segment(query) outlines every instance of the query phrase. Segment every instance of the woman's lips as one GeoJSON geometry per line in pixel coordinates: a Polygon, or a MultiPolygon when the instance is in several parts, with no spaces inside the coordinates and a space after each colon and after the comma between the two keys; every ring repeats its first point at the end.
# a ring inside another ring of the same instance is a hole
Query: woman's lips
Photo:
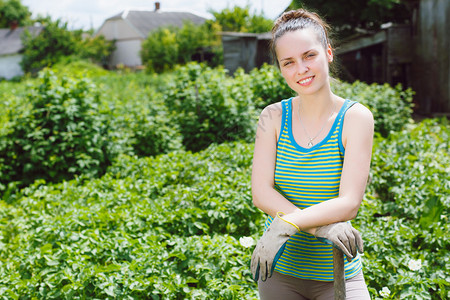
{"type": "Polygon", "coordinates": [[[298,81],[297,83],[301,85],[302,86],[307,86],[311,84],[314,78],[314,76],[310,76],[310,77],[305,78],[298,81]]]}

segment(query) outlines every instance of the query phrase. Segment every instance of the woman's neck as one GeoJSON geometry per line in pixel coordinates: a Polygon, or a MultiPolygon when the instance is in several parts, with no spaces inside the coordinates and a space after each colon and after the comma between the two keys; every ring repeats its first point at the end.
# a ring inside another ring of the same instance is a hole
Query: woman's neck
{"type": "Polygon", "coordinates": [[[316,119],[321,119],[325,115],[329,115],[332,108],[336,102],[338,97],[331,92],[331,90],[321,92],[320,94],[316,93],[313,95],[299,95],[295,98],[297,98],[297,107],[301,107],[302,116],[312,120],[316,119]]]}

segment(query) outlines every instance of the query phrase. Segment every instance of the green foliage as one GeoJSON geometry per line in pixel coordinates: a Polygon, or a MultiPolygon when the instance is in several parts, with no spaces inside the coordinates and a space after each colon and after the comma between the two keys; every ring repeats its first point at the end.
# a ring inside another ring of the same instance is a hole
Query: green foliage
{"type": "Polygon", "coordinates": [[[110,128],[109,138],[112,143],[111,156],[115,157],[122,153],[141,156],[151,156],[176,150],[182,149],[180,132],[170,117],[170,113],[164,104],[162,92],[166,90],[167,84],[163,75],[156,76],[143,73],[128,73],[124,74],[111,74],[93,79],[97,84],[102,95],[103,105],[109,117],[108,123],[110,128]]]}
{"type": "Polygon", "coordinates": [[[205,55],[205,51],[212,51],[212,55],[219,52],[217,49],[218,45],[214,27],[206,24],[200,25],[196,25],[191,22],[185,22],[181,28],[175,27],[162,27],[151,33],[143,43],[141,53],[142,60],[149,72],[155,72],[159,73],[173,69],[178,64],[183,65],[191,61],[196,57],[201,60],[201,57],[205,55]]]}
{"type": "Polygon", "coordinates": [[[44,28],[42,32],[35,36],[26,31],[23,37],[24,51],[21,63],[22,69],[26,72],[35,73],[45,67],[51,66],[70,56],[76,56],[82,59],[88,59],[96,63],[104,64],[114,49],[113,41],[106,41],[103,36],[95,37],[83,37],[83,30],[69,31],[67,22],[63,22],[59,20],[53,21],[47,18],[41,20],[44,24],[44,28]]]}
{"type": "Polygon", "coordinates": [[[129,127],[132,131],[131,145],[135,154],[139,156],[154,156],[163,153],[167,153],[174,150],[182,148],[181,141],[181,136],[175,126],[170,123],[169,113],[164,105],[160,105],[158,106],[153,106],[139,112],[135,111],[135,117],[132,122],[130,122],[129,127]]]}
{"type": "Polygon", "coordinates": [[[136,102],[126,104],[125,108],[128,112],[128,118],[124,120],[122,124],[117,123],[118,127],[122,127],[124,131],[129,130],[128,144],[133,148],[133,153],[139,156],[153,156],[182,148],[181,139],[181,135],[176,125],[171,122],[170,114],[163,102],[157,100],[161,95],[156,94],[149,90],[144,88],[142,92],[142,98],[148,97],[149,101],[137,106],[136,102]]]}
{"type": "Polygon", "coordinates": [[[448,299],[450,284],[450,261],[448,255],[450,244],[448,234],[450,229],[448,217],[450,213],[450,190],[449,171],[450,160],[449,145],[450,127],[447,120],[427,120],[417,125],[411,125],[397,133],[393,133],[386,139],[378,139],[375,144],[372,162],[371,179],[366,197],[357,220],[363,233],[365,244],[364,262],[366,279],[374,296],[384,287],[388,287],[392,293],[389,299],[448,299]],[[410,260],[420,260],[423,266],[417,270],[409,268],[410,260]]]}
{"type": "MultiPolygon", "coordinates": [[[[258,112],[267,105],[292,96],[292,92],[286,84],[276,67],[267,64],[246,74],[241,69],[235,73],[235,77],[229,77],[223,68],[212,69],[200,64],[191,63],[186,66],[178,68],[175,72],[159,75],[125,73],[115,75],[87,62],[73,58],[54,65],[55,76],[63,78],[68,72],[77,78],[90,78],[95,82],[99,100],[98,112],[104,119],[103,125],[109,128],[104,137],[109,140],[106,155],[110,160],[122,153],[141,156],[153,156],[185,147],[189,150],[196,151],[206,148],[212,143],[237,140],[253,141],[258,112]]],[[[410,90],[402,91],[400,86],[392,88],[387,85],[369,85],[357,82],[352,84],[335,81],[333,85],[334,92],[344,97],[357,100],[369,107],[375,115],[375,130],[383,136],[399,130],[410,122],[411,102],[412,94],[410,90]]],[[[0,94],[4,99],[1,117],[1,135],[4,139],[1,146],[3,150],[16,149],[3,155],[8,162],[2,170],[3,191],[7,189],[7,182],[21,179],[22,169],[16,167],[19,148],[8,139],[18,120],[30,115],[26,112],[32,109],[33,97],[26,95],[27,88],[22,84],[4,83],[5,88],[0,88],[0,94]]],[[[62,178],[71,178],[75,173],[67,172],[67,176],[62,178]]],[[[37,175],[30,177],[30,182],[35,179],[37,175]]],[[[32,124],[28,122],[18,122],[22,124],[32,124]]]]}
{"type": "Polygon", "coordinates": [[[361,102],[370,109],[374,116],[375,126],[375,131],[385,137],[392,132],[399,131],[406,125],[412,122],[411,116],[413,104],[412,103],[414,92],[410,89],[403,90],[401,85],[392,87],[388,84],[378,85],[380,84],[368,84],[357,81],[351,84],[345,82],[335,81],[331,85],[334,93],[342,97],[361,102]]]}
{"type": "Polygon", "coordinates": [[[10,27],[13,23],[18,26],[25,26],[31,24],[30,19],[31,13],[27,7],[21,4],[20,0],[0,0],[0,28],[6,28],[10,27]]]}
{"type": "Polygon", "coordinates": [[[103,178],[95,180],[78,179],[58,185],[44,185],[39,182],[23,191],[24,196],[13,205],[0,204],[0,232],[2,237],[0,251],[0,294],[4,297],[31,297],[53,299],[69,299],[118,297],[124,299],[257,299],[255,284],[251,279],[249,265],[251,251],[238,244],[239,237],[262,229],[262,214],[252,205],[249,187],[252,146],[245,144],[230,144],[211,147],[202,153],[176,152],[153,158],[121,157],[103,178]]]}
{"type": "Polygon", "coordinates": [[[95,86],[85,79],[77,80],[68,77],[56,78],[51,71],[46,71],[40,74],[40,85],[31,88],[26,100],[31,103],[31,109],[18,116],[9,132],[0,138],[0,162],[2,167],[0,177],[3,191],[10,181],[19,181],[23,184],[30,184],[36,179],[43,179],[54,182],[69,179],[78,174],[85,174],[91,176],[97,176],[103,173],[109,163],[106,153],[107,142],[105,138],[106,129],[101,115],[97,112],[98,95],[95,91],[95,86]]]}
{"type": "Polygon", "coordinates": [[[106,40],[103,35],[95,36],[91,35],[94,33],[91,30],[88,35],[84,35],[82,39],[79,41],[80,45],[81,53],[74,53],[74,55],[78,55],[81,59],[88,59],[92,62],[98,64],[102,66],[106,66],[112,53],[115,49],[114,41],[110,40],[106,40]]]}
{"type": "Polygon", "coordinates": [[[219,25],[222,31],[242,32],[259,33],[263,33],[268,32],[272,29],[273,21],[265,18],[262,14],[250,14],[249,10],[249,6],[243,7],[236,6],[232,8],[226,8],[221,11],[210,10],[214,17],[214,21],[208,21],[215,23],[219,25]]]}
{"type": "Polygon", "coordinates": [[[69,74],[76,78],[88,78],[93,79],[104,76],[110,76],[109,72],[98,65],[94,64],[87,60],[80,59],[77,57],[72,56],[64,58],[54,65],[53,65],[51,69],[57,77],[61,77],[69,74]]]}
{"type": "Polygon", "coordinates": [[[36,72],[45,67],[53,65],[65,56],[69,56],[79,52],[80,48],[77,42],[81,39],[81,31],[74,33],[68,30],[68,24],[58,20],[54,22],[49,21],[45,26],[44,30],[40,34],[35,36],[26,31],[23,38],[24,50],[23,57],[21,63],[22,69],[26,72],[36,72]]]}
{"type": "Polygon", "coordinates": [[[288,98],[294,96],[294,92],[292,90],[286,83],[278,69],[272,65],[265,64],[258,68],[253,69],[249,74],[245,74],[241,68],[234,75],[237,82],[247,82],[248,86],[252,89],[254,95],[252,100],[256,108],[261,110],[268,105],[288,98]]]}
{"type": "Polygon", "coordinates": [[[171,69],[178,61],[179,47],[176,41],[176,34],[174,28],[161,28],[152,33],[151,33],[143,43],[141,53],[143,63],[144,63],[149,71],[157,72],[159,73],[171,69]]]}
{"type": "Polygon", "coordinates": [[[30,81],[25,79],[21,82],[3,81],[0,82],[0,135],[4,135],[10,130],[16,116],[21,114],[25,112],[30,109],[30,103],[28,103],[24,100],[28,91],[28,86],[30,83],[30,81]]]}
{"type": "Polygon", "coordinates": [[[174,73],[174,77],[168,85],[168,89],[165,95],[165,102],[168,108],[173,113],[172,118],[179,127],[183,137],[183,143],[188,150],[197,151],[205,148],[212,143],[221,143],[225,141],[242,140],[252,140],[254,136],[254,130],[256,122],[252,99],[253,95],[249,87],[244,82],[240,82],[228,76],[226,71],[222,68],[212,69],[201,64],[191,63],[183,67],[179,67],[174,73]]]}

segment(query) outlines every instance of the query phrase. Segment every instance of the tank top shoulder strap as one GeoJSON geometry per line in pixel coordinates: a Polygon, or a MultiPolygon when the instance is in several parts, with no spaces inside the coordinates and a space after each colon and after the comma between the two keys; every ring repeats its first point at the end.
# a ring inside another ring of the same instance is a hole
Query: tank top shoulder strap
{"type": "Polygon", "coordinates": [[[348,99],[346,99],[337,117],[337,122],[336,129],[338,130],[338,134],[339,148],[342,154],[346,153],[343,145],[342,142],[342,134],[343,126],[345,115],[349,108],[350,108],[355,104],[359,102],[355,101],[352,101],[348,99]]]}
{"type": "Polygon", "coordinates": [[[293,97],[290,97],[292,98],[282,100],[281,102],[282,110],[282,116],[281,125],[278,141],[279,144],[280,139],[283,135],[288,136],[289,125],[289,121],[292,113],[291,114],[291,109],[292,105],[291,105],[293,97]]]}

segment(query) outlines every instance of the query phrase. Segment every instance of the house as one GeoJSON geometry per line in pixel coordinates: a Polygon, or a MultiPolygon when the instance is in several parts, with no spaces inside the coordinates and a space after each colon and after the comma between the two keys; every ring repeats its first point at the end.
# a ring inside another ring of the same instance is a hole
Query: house
{"type": "Polygon", "coordinates": [[[103,35],[106,39],[115,41],[116,48],[110,57],[109,67],[114,67],[120,64],[129,67],[138,67],[142,65],[140,53],[142,43],[148,36],[150,32],[165,26],[174,26],[181,27],[185,21],[190,21],[196,24],[202,24],[207,19],[188,12],[165,12],[161,11],[159,2],[155,2],[155,11],[133,10],[127,10],[107,19],[97,31],[96,35],[103,35]]]}
{"type": "Polygon", "coordinates": [[[23,75],[22,69],[20,65],[22,59],[22,55],[21,53],[23,49],[22,39],[21,38],[25,30],[27,30],[33,35],[37,35],[42,31],[43,27],[15,27],[0,29],[0,78],[11,79],[17,76],[23,75]]]}

